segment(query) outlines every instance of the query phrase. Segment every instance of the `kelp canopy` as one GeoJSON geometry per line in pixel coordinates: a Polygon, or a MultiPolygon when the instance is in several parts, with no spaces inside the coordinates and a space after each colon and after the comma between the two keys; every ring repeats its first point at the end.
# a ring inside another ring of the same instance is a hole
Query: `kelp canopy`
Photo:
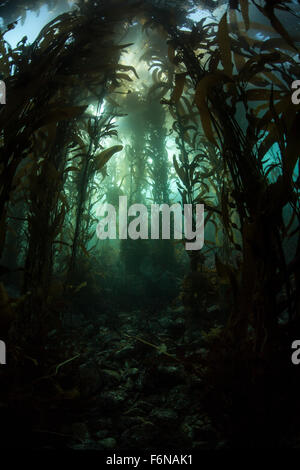
{"type": "Polygon", "coordinates": [[[0,42],[0,75],[6,86],[7,103],[0,107],[0,252],[1,256],[0,313],[0,338],[5,341],[13,368],[0,369],[2,378],[17,384],[17,397],[7,384],[5,399],[18,401],[26,388],[49,379],[62,399],[84,397],[75,382],[66,392],[61,367],[81,354],[82,343],[75,341],[65,349],[64,340],[70,314],[76,326],[82,316],[91,325],[103,320],[114,329],[121,310],[132,319],[137,313],[147,321],[165,310],[180,311],[186,328],[169,353],[165,342],[158,348],[156,333],[146,339],[141,328],[133,339],[159,352],[161,360],[179,362],[189,375],[201,377],[206,385],[207,412],[232,445],[240,445],[240,435],[251,434],[250,446],[261,446],[261,438],[267,433],[273,446],[290,431],[279,433],[299,408],[293,389],[300,385],[291,361],[291,345],[300,333],[299,148],[300,104],[295,83],[300,78],[297,2],[125,0],[93,1],[61,2],[47,2],[60,15],[46,24],[31,44],[25,36],[13,49],[4,37],[17,26],[17,19],[25,20],[26,10],[38,10],[44,2],[25,1],[0,3],[0,14],[4,19],[0,42]],[[203,250],[186,252],[182,243],[171,240],[98,240],[96,234],[98,204],[106,202],[118,208],[119,197],[126,195],[130,204],[205,204],[205,242],[203,250]],[[277,427],[270,417],[280,396],[289,397],[290,405],[279,406],[277,427]],[[53,333],[57,338],[55,351],[48,345],[53,333]],[[275,398],[268,399],[274,388],[278,388],[275,398]]]}

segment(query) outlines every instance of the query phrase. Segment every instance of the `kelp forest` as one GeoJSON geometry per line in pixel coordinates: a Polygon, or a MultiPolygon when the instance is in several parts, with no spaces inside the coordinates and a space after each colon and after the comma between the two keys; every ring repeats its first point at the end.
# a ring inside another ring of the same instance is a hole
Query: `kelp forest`
{"type": "Polygon", "coordinates": [[[0,7],[0,403],[1,448],[97,450],[107,452],[167,452],[266,448],[300,448],[299,412],[300,362],[300,201],[299,197],[300,113],[300,2],[272,0],[48,0],[1,0],[0,7]],[[191,234],[175,232],[176,204],[178,221],[182,221],[185,206],[191,208],[191,234]],[[203,244],[188,250],[197,235],[197,208],[203,208],[203,244]],[[159,227],[154,238],[151,234],[151,207],[158,208],[159,227]],[[125,199],[128,207],[124,233],[124,206],[125,199]],[[161,221],[169,216],[169,233],[161,221]]]}

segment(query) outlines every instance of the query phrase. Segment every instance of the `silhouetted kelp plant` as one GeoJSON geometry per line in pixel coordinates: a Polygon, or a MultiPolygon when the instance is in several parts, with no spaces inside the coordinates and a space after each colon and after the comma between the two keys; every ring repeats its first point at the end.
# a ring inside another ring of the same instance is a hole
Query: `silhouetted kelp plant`
{"type": "MultiPolygon", "coordinates": [[[[299,24],[296,2],[239,1],[231,2],[120,0],[81,2],[43,27],[33,44],[24,39],[13,49],[5,39],[5,33],[17,27],[15,21],[28,9],[39,8],[44,2],[0,2],[0,13],[9,23],[0,35],[1,77],[6,86],[7,103],[0,108],[0,149],[1,153],[0,234],[1,274],[0,295],[0,338],[7,346],[8,365],[1,367],[0,377],[5,383],[0,401],[31,406],[34,393],[43,404],[43,388],[35,386],[44,382],[54,389],[57,409],[69,399],[80,409],[84,399],[74,381],[63,383],[58,372],[79,358],[79,344],[64,348],[66,318],[72,317],[72,328],[77,326],[76,317],[83,316],[87,322],[97,325],[98,318],[106,318],[109,328],[116,329],[118,312],[141,316],[147,321],[168,309],[183,308],[185,328],[170,354],[162,344],[159,357],[182,365],[188,375],[200,377],[206,390],[201,398],[222,439],[228,439],[229,447],[298,446],[295,420],[299,407],[296,394],[300,375],[291,361],[291,345],[300,333],[299,149],[300,103],[292,99],[292,83],[300,79],[299,42],[280,20],[282,11],[299,24]],[[117,206],[122,195],[126,195],[130,204],[205,204],[205,247],[200,251],[184,251],[184,240],[99,240],[96,235],[97,205],[104,202],[117,206]],[[55,349],[48,346],[53,330],[58,337],[55,349]],[[194,14],[206,8],[207,15],[200,19],[194,14]],[[261,23],[252,20],[253,11],[260,14],[261,23]],[[182,352],[194,347],[194,353],[187,356],[182,352]]],[[[143,339],[142,329],[137,340],[156,350],[155,341],[143,339]]]]}

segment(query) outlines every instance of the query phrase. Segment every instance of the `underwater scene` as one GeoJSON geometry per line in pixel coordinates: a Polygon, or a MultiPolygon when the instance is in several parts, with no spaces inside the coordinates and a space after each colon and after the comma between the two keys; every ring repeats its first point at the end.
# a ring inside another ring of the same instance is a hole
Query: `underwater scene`
{"type": "Polygon", "coordinates": [[[168,464],[193,465],[193,457],[202,452],[236,449],[300,449],[300,228],[300,0],[0,0],[0,449],[100,451],[104,463],[137,466],[168,464]]]}

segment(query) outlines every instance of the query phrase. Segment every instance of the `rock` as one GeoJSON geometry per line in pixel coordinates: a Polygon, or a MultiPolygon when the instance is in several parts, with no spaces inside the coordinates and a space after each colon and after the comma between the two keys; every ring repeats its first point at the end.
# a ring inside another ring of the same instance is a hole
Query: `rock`
{"type": "Polygon", "coordinates": [[[105,447],[98,442],[96,442],[91,440],[78,444],[74,444],[71,446],[71,449],[76,450],[87,450],[104,451],[105,449],[105,447]]]}
{"type": "Polygon", "coordinates": [[[169,385],[176,385],[181,383],[185,381],[185,376],[183,368],[181,365],[174,365],[168,366],[160,365],[157,369],[157,377],[161,383],[169,385]]]}
{"type": "Polygon", "coordinates": [[[95,435],[97,439],[101,439],[102,440],[108,436],[109,432],[108,430],[101,430],[97,432],[96,431],[95,435]]]}
{"type": "Polygon", "coordinates": [[[56,335],[57,334],[57,330],[55,329],[51,330],[48,334],[48,338],[50,338],[56,335]]]}
{"type": "MultiPolygon", "coordinates": [[[[147,395],[147,403],[148,401],[150,405],[151,403],[151,408],[149,411],[153,410],[157,408],[161,408],[163,406],[167,407],[166,402],[167,404],[167,393],[168,392],[164,393],[161,391],[158,393],[160,394],[154,393],[150,395],[147,395]]],[[[157,393],[157,388],[156,391],[157,393]]]]}
{"type": "Polygon", "coordinates": [[[191,441],[194,439],[194,431],[192,426],[185,422],[181,425],[180,429],[182,433],[186,438],[187,439],[191,441]]]}
{"type": "Polygon", "coordinates": [[[215,447],[215,444],[218,440],[217,433],[216,431],[209,421],[207,416],[201,415],[202,416],[192,415],[190,416],[186,416],[181,426],[181,430],[183,434],[197,443],[197,447],[199,443],[199,449],[202,445],[204,446],[203,442],[209,442],[210,447],[215,447]]]}
{"type": "Polygon", "coordinates": [[[217,438],[216,433],[216,431],[211,424],[205,424],[202,422],[200,422],[204,424],[205,425],[198,424],[197,436],[200,437],[201,440],[210,441],[214,440],[217,438]]]}
{"type": "Polygon", "coordinates": [[[160,320],[159,323],[161,326],[161,328],[167,330],[167,334],[177,337],[183,334],[185,329],[185,322],[183,318],[177,318],[177,319],[174,317],[170,318],[166,317],[166,318],[160,320]]]}
{"type": "Polygon", "coordinates": [[[97,332],[95,326],[93,324],[89,324],[85,329],[84,333],[89,337],[94,336],[97,332]]]}
{"type": "Polygon", "coordinates": [[[167,400],[168,405],[174,410],[177,411],[181,411],[187,408],[188,407],[190,402],[189,397],[189,387],[185,385],[177,385],[171,389],[168,395],[167,400]]]}
{"type": "Polygon", "coordinates": [[[183,318],[177,318],[174,323],[175,323],[176,327],[180,327],[184,328],[185,326],[185,322],[183,318]]]}
{"type": "Polygon", "coordinates": [[[86,397],[94,394],[99,391],[99,390],[103,385],[103,379],[102,379],[98,369],[95,364],[91,363],[84,363],[79,367],[79,371],[80,391],[82,396],[86,397]]]}
{"type": "Polygon", "coordinates": [[[215,448],[215,447],[212,443],[205,441],[198,441],[194,442],[192,447],[193,447],[194,450],[211,450],[215,448]]]}
{"type": "Polygon", "coordinates": [[[208,349],[206,348],[200,348],[199,350],[199,354],[203,357],[201,358],[206,358],[208,354],[208,349]]]}
{"type": "Polygon", "coordinates": [[[157,436],[158,430],[151,422],[147,422],[140,424],[136,425],[124,431],[121,437],[121,444],[122,448],[126,449],[131,448],[144,448],[150,445],[154,441],[157,436]]]}
{"type": "Polygon", "coordinates": [[[127,345],[115,353],[115,359],[126,359],[131,358],[133,354],[135,351],[135,347],[132,345],[127,345]]]}
{"type": "Polygon", "coordinates": [[[145,414],[149,414],[153,408],[152,404],[147,401],[139,400],[141,401],[136,402],[132,408],[134,410],[138,411],[138,415],[140,416],[144,416],[145,414]]]}
{"type": "Polygon", "coordinates": [[[120,384],[122,378],[119,372],[109,369],[102,369],[101,372],[102,379],[105,386],[112,386],[120,384]]]}
{"type": "Polygon", "coordinates": [[[134,368],[130,368],[126,370],[126,376],[130,377],[134,377],[138,375],[139,374],[139,370],[140,369],[132,367],[134,368]]]}
{"type": "Polygon", "coordinates": [[[230,448],[229,443],[229,442],[225,440],[221,440],[223,441],[218,442],[216,446],[216,449],[228,449],[230,448]]]}
{"type": "Polygon", "coordinates": [[[168,308],[167,311],[169,313],[176,316],[184,316],[185,312],[184,306],[180,305],[180,306],[173,308],[168,308]]]}
{"type": "Polygon", "coordinates": [[[97,401],[98,406],[103,407],[103,409],[109,412],[109,411],[113,411],[119,409],[123,405],[127,398],[127,394],[122,390],[118,390],[116,391],[108,391],[101,393],[97,401]]]}
{"type": "Polygon", "coordinates": [[[85,423],[74,423],[72,426],[72,431],[75,437],[80,439],[80,440],[84,441],[89,439],[89,432],[87,427],[85,423]]]}
{"type": "MultiPolygon", "coordinates": [[[[104,430],[108,429],[112,429],[113,425],[113,421],[111,417],[103,418],[103,417],[99,419],[98,419],[95,424],[94,427],[94,433],[101,432],[104,430]]],[[[99,409],[98,405],[95,411],[95,412],[99,411],[99,409]]],[[[104,435],[100,438],[104,438],[108,436],[107,435],[104,435]]]]}
{"type": "Polygon", "coordinates": [[[85,317],[81,314],[77,312],[78,313],[70,312],[63,312],[62,315],[62,320],[64,328],[68,329],[69,328],[81,328],[85,325],[86,321],[85,317]]]}
{"type": "Polygon", "coordinates": [[[100,445],[104,447],[103,448],[107,449],[111,449],[116,448],[117,443],[115,439],[113,438],[108,437],[108,438],[103,439],[100,441],[99,442],[100,445]]]}
{"type": "Polygon", "coordinates": [[[210,313],[215,313],[219,311],[219,306],[215,305],[211,305],[213,306],[207,307],[207,312],[210,313]]]}
{"type": "Polygon", "coordinates": [[[127,430],[135,426],[140,425],[147,421],[147,417],[137,416],[119,416],[118,419],[117,423],[115,423],[115,425],[114,430],[115,429],[121,434],[127,430]]]}
{"type": "Polygon", "coordinates": [[[170,318],[166,317],[163,317],[163,318],[159,320],[159,325],[160,325],[162,329],[169,329],[173,326],[174,322],[175,321],[170,318]]]}
{"type": "Polygon", "coordinates": [[[172,365],[168,366],[159,364],[157,368],[154,368],[146,372],[143,379],[143,388],[146,390],[156,391],[158,388],[165,387],[171,388],[173,386],[185,383],[185,373],[182,365],[172,365]]]}
{"type": "Polygon", "coordinates": [[[159,425],[161,427],[168,427],[172,428],[174,425],[175,427],[178,422],[178,416],[176,412],[171,409],[155,409],[157,410],[153,410],[149,417],[150,421],[155,423],[159,425]]]}

